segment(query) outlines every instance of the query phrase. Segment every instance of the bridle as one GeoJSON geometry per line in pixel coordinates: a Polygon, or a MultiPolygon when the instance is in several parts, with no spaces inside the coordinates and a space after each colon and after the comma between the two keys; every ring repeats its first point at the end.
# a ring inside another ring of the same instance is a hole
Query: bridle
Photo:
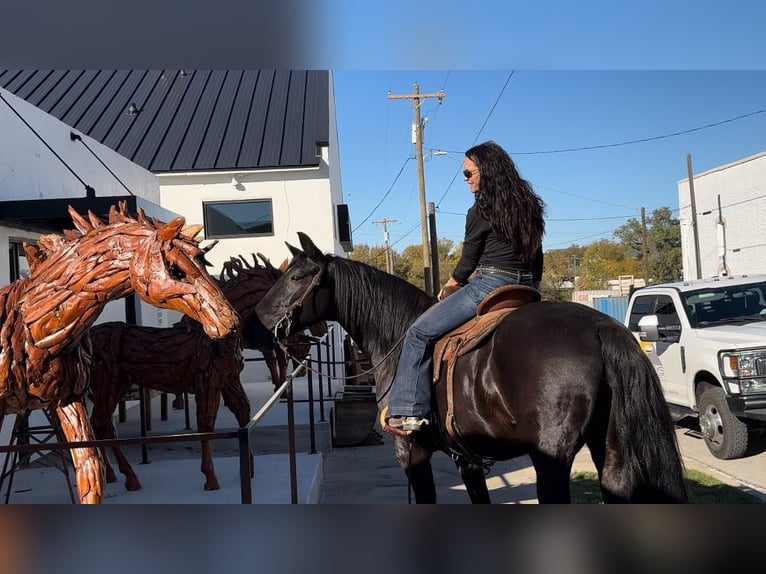
{"type": "Polygon", "coordinates": [[[275,325],[272,332],[274,337],[274,342],[281,345],[278,333],[281,327],[285,328],[285,333],[289,333],[292,325],[292,318],[297,310],[303,306],[305,300],[309,295],[321,282],[322,268],[314,276],[301,294],[299,298],[288,307],[284,314],[275,325]]]}
{"type": "MultiPolygon", "coordinates": [[[[279,336],[279,332],[282,327],[285,327],[285,333],[289,333],[292,325],[292,318],[297,310],[303,306],[305,300],[315,288],[320,285],[321,281],[322,269],[320,269],[312,279],[301,294],[299,298],[288,307],[284,314],[275,325],[272,332],[273,336],[273,341],[278,345],[286,352],[287,350],[279,336]]],[[[402,342],[406,334],[406,331],[380,361],[369,369],[356,375],[341,377],[333,377],[337,380],[347,380],[359,378],[372,373],[385,361],[392,355],[402,342]]],[[[391,384],[389,387],[376,402],[379,402],[390,392],[391,384]]],[[[308,369],[321,374],[313,369],[307,366],[308,369]]]]}

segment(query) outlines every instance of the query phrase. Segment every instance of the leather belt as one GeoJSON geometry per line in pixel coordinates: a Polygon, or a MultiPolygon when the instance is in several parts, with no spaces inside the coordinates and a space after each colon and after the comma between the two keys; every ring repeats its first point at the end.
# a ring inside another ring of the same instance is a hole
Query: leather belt
{"type": "Polygon", "coordinates": [[[519,281],[533,278],[533,274],[532,272],[507,269],[489,266],[479,266],[477,270],[478,272],[489,273],[494,273],[501,274],[516,278],[519,281]]]}

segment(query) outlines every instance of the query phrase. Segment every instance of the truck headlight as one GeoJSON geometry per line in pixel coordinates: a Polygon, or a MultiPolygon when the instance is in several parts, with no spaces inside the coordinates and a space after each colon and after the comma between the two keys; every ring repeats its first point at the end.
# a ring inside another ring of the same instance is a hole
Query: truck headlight
{"type": "Polygon", "coordinates": [[[756,370],[756,363],[754,355],[742,355],[733,353],[723,354],[723,362],[724,376],[732,378],[751,377],[757,375],[756,370]]]}
{"type": "Polygon", "coordinates": [[[719,366],[724,379],[739,379],[735,381],[726,381],[731,386],[739,386],[742,394],[749,394],[766,392],[766,355],[766,349],[758,351],[740,351],[722,352],[719,356],[719,366]]]}

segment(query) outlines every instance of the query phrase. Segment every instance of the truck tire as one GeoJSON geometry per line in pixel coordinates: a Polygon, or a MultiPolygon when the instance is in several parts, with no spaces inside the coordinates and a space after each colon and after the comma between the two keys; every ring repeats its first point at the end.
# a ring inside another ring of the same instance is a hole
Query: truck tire
{"type": "Polygon", "coordinates": [[[725,460],[740,458],[746,453],[748,445],[748,429],[747,424],[732,414],[728,406],[723,388],[712,387],[705,390],[702,394],[699,401],[699,424],[706,446],[714,457],[725,460]]]}

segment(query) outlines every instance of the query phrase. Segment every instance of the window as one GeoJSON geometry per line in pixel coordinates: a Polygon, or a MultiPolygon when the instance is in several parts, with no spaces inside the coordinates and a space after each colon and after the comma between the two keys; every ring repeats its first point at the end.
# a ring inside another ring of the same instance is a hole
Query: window
{"type": "Polygon", "coordinates": [[[258,199],[260,200],[208,202],[203,203],[205,233],[206,238],[218,238],[273,235],[273,223],[272,204],[270,199],[258,199]]]}
{"type": "Polygon", "coordinates": [[[629,320],[629,329],[634,332],[639,332],[638,323],[641,318],[646,315],[652,314],[654,307],[656,296],[652,295],[642,296],[636,298],[633,304],[629,320]]]}
{"type": "MultiPolygon", "coordinates": [[[[23,249],[23,241],[21,240],[9,239],[9,258],[10,270],[9,277],[11,282],[28,276],[30,271],[24,250],[23,249]]],[[[34,241],[28,240],[29,244],[34,241]]]]}

